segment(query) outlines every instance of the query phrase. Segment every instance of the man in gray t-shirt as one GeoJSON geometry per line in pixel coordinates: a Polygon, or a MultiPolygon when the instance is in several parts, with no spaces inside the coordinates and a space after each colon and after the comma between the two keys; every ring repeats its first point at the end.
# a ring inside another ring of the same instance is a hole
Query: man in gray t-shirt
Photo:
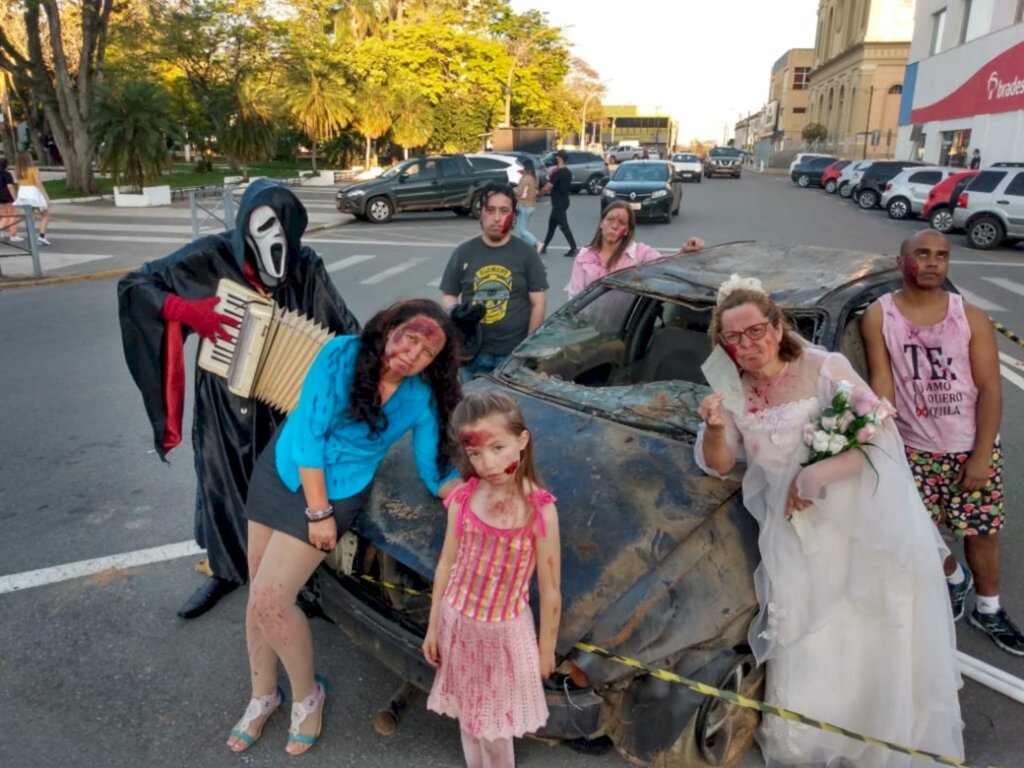
{"type": "Polygon", "coordinates": [[[546,270],[535,249],[510,234],[516,211],[516,199],[511,187],[494,185],[484,190],[480,218],[482,235],[459,245],[450,258],[441,280],[442,305],[449,310],[461,301],[484,305],[485,313],[480,323],[481,337],[480,350],[474,359],[463,367],[463,378],[493,370],[524,338],[541,324],[545,316],[547,283],[546,270]]]}

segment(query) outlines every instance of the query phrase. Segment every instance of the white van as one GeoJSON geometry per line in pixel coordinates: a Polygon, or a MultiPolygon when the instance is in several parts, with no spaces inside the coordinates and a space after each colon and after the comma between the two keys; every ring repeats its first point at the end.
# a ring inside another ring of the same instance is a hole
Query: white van
{"type": "Polygon", "coordinates": [[[797,153],[789,166],[789,173],[792,174],[796,165],[805,160],[820,157],[835,157],[835,155],[824,153],[813,153],[806,152],[802,153],[797,153]]]}

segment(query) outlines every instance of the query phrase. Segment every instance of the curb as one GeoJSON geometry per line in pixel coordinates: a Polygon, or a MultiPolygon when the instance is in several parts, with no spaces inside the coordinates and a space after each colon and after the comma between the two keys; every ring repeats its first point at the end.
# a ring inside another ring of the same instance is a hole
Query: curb
{"type": "MultiPolygon", "coordinates": [[[[136,270],[139,267],[125,267],[116,269],[94,272],[90,272],[68,275],[46,276],[39,278],[11,278],[0,275],[0,291],[11,289],[45,286],[64,283],[72,283],[120,277],[136,270]]],[[[316,225],[308,228],[304,234],[309,234],[329,230],[341,226],[343,222],[316,225]]]]}

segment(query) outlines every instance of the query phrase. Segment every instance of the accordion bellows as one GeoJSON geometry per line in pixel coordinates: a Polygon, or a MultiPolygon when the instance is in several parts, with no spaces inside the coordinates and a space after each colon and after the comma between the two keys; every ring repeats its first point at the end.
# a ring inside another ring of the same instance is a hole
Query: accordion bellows
{"type": "Polygon", "coordinates": [[[217,311],[238,319],[241,324],[238,329],[228,328],[232,340],[217,339],[214,343],[205,339],[201,344],[198,365],[204,370],[227,379],[229,392],[244,398],[255,398],[286,414],[296,407],[303,382],[310,367],[322,347],[336,335],[321,325],[296,311],[281,308],[269,298],[233,281],[222,279],[217,286],[217,311]]]}

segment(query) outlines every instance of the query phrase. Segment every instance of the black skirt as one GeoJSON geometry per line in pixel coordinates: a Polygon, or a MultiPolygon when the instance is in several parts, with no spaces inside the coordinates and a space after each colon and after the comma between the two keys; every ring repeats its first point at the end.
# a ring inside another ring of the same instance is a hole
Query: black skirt
{"type": "MultiPolygon", "coordinates": [[[[290,490],[281,479],[276,467],[277,435],[260,455],[250,480],[245,513],[247,519],[287,534],[309,545],[308,530],[309,522],[305,516],[306,500],[301,485],[297,491],[290,490]]],[[[331,499],[338,536],[351,527],[358,514],[364,507],[371,491],[369,486],[356,495],[345,499],[331,499]]]]}

